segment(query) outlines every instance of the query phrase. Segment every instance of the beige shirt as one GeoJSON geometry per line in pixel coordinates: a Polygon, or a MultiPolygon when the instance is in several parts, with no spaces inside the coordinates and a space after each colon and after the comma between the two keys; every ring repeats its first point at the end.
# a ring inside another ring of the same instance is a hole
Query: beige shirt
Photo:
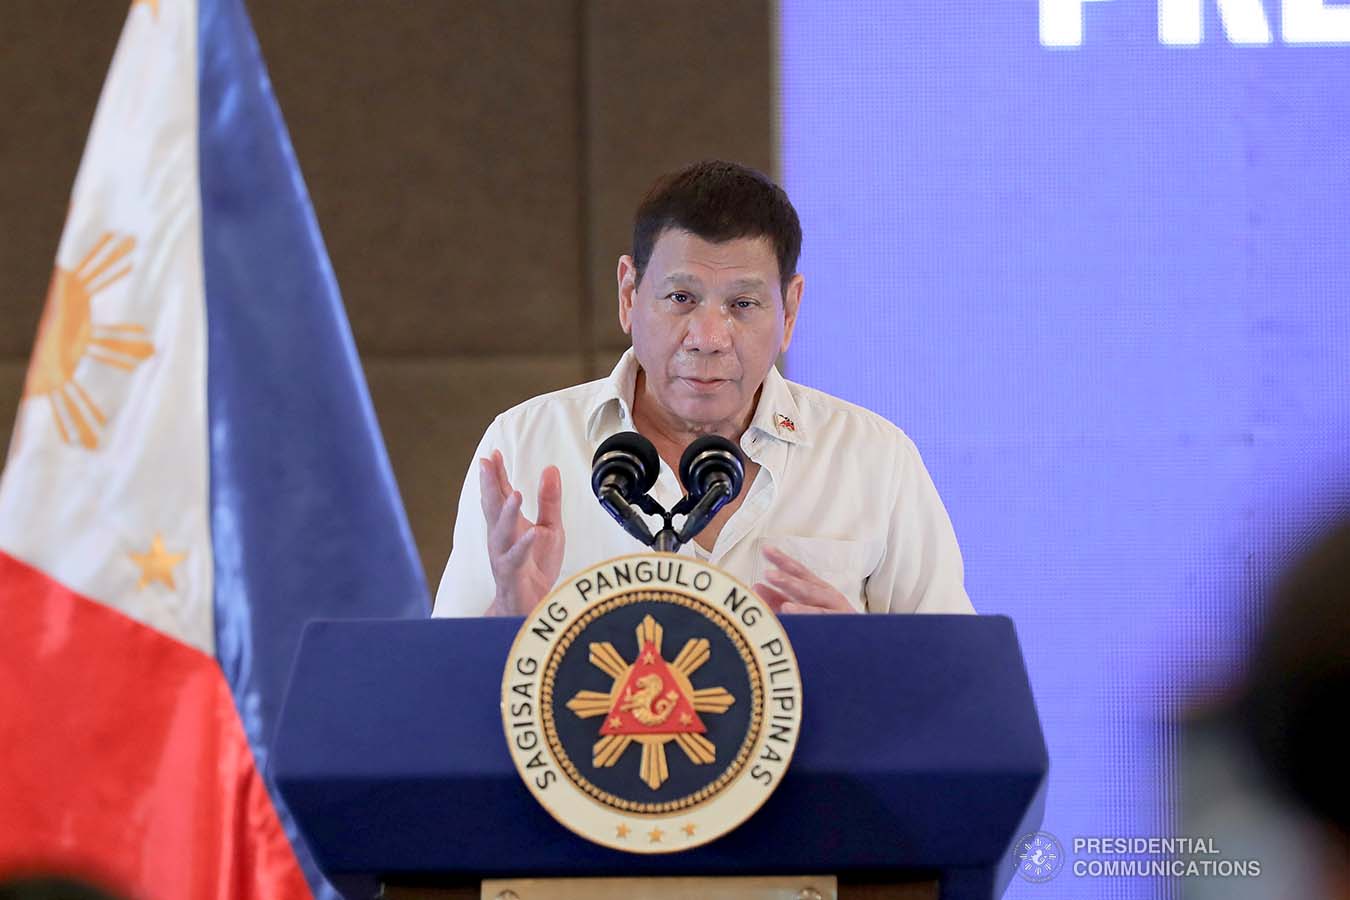
{"type": "MultiPolygon", "coordinates": [[[[739,443],[744,454],[762,467],[743,503],[725,524],[710,553],[691,542],[679,552],[710,561],[750,586],[761,580],[769,565],[760,550],[766,542],[794,557],[842,592],[862,612],[974,613],[964,588],[962,559],[947,513],[912,441],[898,428],[876,413],[784,379],[775,367],[768,372],[753,419],[739,443]]],[[[537,488],[543,468],[557,464],[562,476],[562,519],[567,537],[561,578],[613,557],[646,550],[601,508],[590,488],[591,461],[598,445],[612,434],[632,429],[632,401],[639,365],[630,348],[609,377],[534,398],[498,416],[483,436],[462,488],[452,550],[436,598],[434,616],[481,616],[495,594],[486,548],[486,528],[480,505],[477,459],[500,449],[512,484],[524,496],[523,514],[532,521],[537,515],[537,488]]],[[[664,460],[652,496],[668,509],[682,497],[677,475],[664,460]]],[[[661,520],[651,517],[653,533],[661,520]]]]}

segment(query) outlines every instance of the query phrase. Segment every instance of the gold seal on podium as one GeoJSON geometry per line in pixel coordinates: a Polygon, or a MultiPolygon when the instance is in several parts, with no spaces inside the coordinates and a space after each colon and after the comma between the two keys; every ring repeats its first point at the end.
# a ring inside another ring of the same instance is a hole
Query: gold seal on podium
{"type": "Polygon", "coordinates": [[[686,556],[656,553],[621,557],[590,568],[560,585],[527,617],[513,645],[503,677],[501,709],[508,746],[523,781],[542,806],[565,827],[597,844],[636,853],[674,852],[702,845],[732,830],[754,813],[777,787],[791,759],[800,731],[802,691],[795,655],[777,617],[747,587],[715,567],[686,556]]]}

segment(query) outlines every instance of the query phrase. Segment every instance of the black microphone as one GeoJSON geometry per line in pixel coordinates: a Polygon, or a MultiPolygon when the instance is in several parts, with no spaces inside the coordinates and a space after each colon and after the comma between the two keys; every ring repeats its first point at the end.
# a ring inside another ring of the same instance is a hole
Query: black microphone
{"type": "Polygon", "coordinates": [[[637,432],[621,432],[605,440],[597,450],[593,458],[591,485],[603,508],[631,535],[649,547],[654,539],[646,523],[631,504],[639,501],[654,485],[659,475],[660,465],[659,455],[651,442],[637,432]]]}
{"type": "Polygon", "coordinates": [[[706,435],[693,441],[683,452],[680,463],[680,476],[693,504],[686,517],[678,537],[680,544],[687,543],[707,525],[720,509],[738,495],[744,482],[744,462],[739,450],[733,442],[719,435],[706,435]]]}
{"type": "Polygon", "coordinates": [[[614,488],[624,500],[631,502],[650,491],[659,476],[660,466],[659,456],[653,444],[639,433],[630,431],[616,434],[605,440],[597,450],[593,458],[592,487],[598,497],[604,488],[614,488]]]}
{"type": "Polygon", "coordinates": [[[733,499],[740,491],[744,478],[744,463],[739,450],[732,441],[719,435],[711,434],[698,438],[688,446],[682,455],[679,468],[682,483],[691,495],[697,500],[718,485],[727,491],[727,500],[733,499]]]}

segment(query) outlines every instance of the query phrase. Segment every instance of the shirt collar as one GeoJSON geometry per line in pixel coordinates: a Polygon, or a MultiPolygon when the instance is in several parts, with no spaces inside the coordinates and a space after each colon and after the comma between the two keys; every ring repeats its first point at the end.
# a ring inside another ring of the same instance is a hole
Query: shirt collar
{"type": "MultiPolygon", "coordinates": [[[[597,443],[602,437],[620,430],[633,428],[632,405],[639,365],[633,350],[629,348],[621,357],[609,377],[599,382],[587,410],[587,436],[592,443],[597,443]]],[[[809,444],[809,425],[805,422],[786,381],[775,366],[770,368],[761,390],[758,404],[747,431],[757,430],[768,437],[790,444],[809,444]]]]}
{"type": "Polygon", "coordinates": [[[608,378],[600,381],[587,409],[587,435],[590,443],[598,443],[602,438],[618,431],[632,429],[632,403],[639,366],[633,349],[629,348],[621,357],[608,378]]]}

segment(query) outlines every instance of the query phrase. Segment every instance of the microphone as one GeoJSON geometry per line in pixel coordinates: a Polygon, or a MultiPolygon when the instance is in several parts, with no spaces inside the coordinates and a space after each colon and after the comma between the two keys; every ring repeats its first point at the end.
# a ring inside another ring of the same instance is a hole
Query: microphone
{"type": "Polygon", "coordinates": [[[592,487],[598,497],[604,489],[612,488],[625,500],[631,502],[650,491],[659,476],[660,465],[659,456],[651,442],[639,433],[630,431],[616,434],[605,440],[597,450],[593,458],[592,487]]]}
{"type": "Polygon", "coordinates": [[[739,450],[733,442],[719,435],[706,435],[693,441],[683,452],[680,463],[680,476],[693,504],[686,517],[677,539],[682,544],[692,540],[711,520],[719,510],[738,495],[744,482],[744,463],[739,450]]]}
{"type": "Polygon", "coordinates": [[[654,485],[659,475],[660,466],[659,455],[651,442],[637,432],[621,432],[605,440],[597,450],[593,458],[591,486],[602,506],[627,532],[649,547],[655,538],[644,520],[631,505],[641,500],[654,485]]]}

